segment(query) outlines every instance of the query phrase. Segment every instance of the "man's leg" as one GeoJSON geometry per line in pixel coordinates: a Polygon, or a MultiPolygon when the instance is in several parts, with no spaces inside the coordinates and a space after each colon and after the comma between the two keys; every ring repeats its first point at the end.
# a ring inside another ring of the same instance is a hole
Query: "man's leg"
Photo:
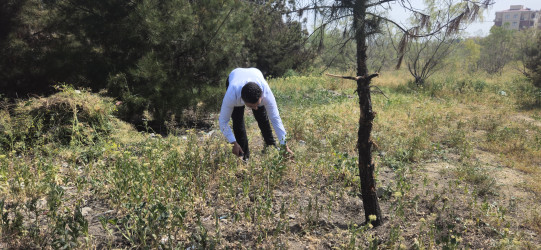
{"type": "MultiPolygon", "coordinates": [[[[249,158],[249,152],[247,136],[245,128],[244,119],[244,112],[245,106],[240,106],[238,107],[234,107],[234,109],[231,118],[232,116],[233,126],[233,131],[238,144],[240,145],[244,153],[243,158],[245,160],[249,158]]],[[[229,77],[227,77],[226,80],[226,89],[228,88],[229,84],[229,77]]]]}
{"type": "Polygon", "coordinates": [[[244,106],[240,106],[238,107],[234,107],[233,114],[232,112],[233,127],[233,131],[238,144],[240,145],[244,153],[243,159],[245,160],[249,158],[250,154],[248,145],[248,141],[244,122],[244,112],[245,108],[244,106]]]}
{"type": "Polygon", "coordinates": [[[252,110],[255,118],[261,131],[263,137],[265,142],[266,146],[275,146],[276,144],[275,140],[273,136],[271,127],[270,122],[268,118],[265,106],[261,106],[256,110],[252,110]]]}

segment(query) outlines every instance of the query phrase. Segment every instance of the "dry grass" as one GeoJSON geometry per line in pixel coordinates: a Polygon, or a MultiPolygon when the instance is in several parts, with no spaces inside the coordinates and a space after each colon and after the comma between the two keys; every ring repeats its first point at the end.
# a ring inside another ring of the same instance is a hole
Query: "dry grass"
{"type": "Polygon", "coordinates": [[[271,80],[270,84],[278,101],[283,121],[290,137],[288,143],[295,152],[295,163],[282,158],[276,149],[263,154],[263,144],[255,121],[247,110],[246,117],[252,157],[247,164],[233,157],[219,132],[183,131],[182,135],[163,138],[133,131],[129,125],[112,120],[113,134],[88,145],[68,145],[44,154],[42,145],[17,152],[0,152],[0,191],[4,198],[2,208],[8,219],[1,222],[0,239],[16,247],[60,247],[66,242],[76,248],[287,248],[348,249],[376,247],[386,249],[409,248],[429,249],[434,248],[533,248],[541,244],[539,206],[540,185],[535,181],[540,176],[539,109],[524,110],[516,97],[524,95],[519,88],[508,88],[507,81],[526,86],[512,75],[490,78],[481,76],[466,82],[445,75],[435,79],[434,85],[422,88],[408,87],[405,72],[382,73],[375,81],[388,98],[374,93],[372,100],[377,114],[372,135],[378,146],[373,153],[385,224],[375,229],[363,224],[355,144],[359,112],[354,82],[334,78],[313,76],[271,80]],[[505,97],[498,92],[503,89],[508,93],[505,97]],[[77,214],[84,210],[83,221],[77,214]]]}

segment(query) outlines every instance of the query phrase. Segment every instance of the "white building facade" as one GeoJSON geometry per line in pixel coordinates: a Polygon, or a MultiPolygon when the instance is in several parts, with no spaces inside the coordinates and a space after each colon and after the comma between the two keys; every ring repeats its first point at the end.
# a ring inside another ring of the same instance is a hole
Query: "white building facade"
{"type": "Polygon", "coordinates": [[[521,30],[530,28],[534,28],[541,29],[541,11],[533,10],[526,8],[522,5],[511,5],[510,9],[502,11],[497,11],[494,23],[495,26],[503,27],[508,29],[517,30],[521,30]]]}

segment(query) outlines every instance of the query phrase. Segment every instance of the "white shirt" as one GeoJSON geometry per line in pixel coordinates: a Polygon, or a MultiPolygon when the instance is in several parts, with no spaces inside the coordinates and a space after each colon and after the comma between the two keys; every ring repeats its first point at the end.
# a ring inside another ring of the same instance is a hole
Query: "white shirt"
{"type": "Polygon", "coordinates": [[[275,99],[272,92],[261,71],[255,68],[237,68],[230,73],[229,78],[229,85],[223,100],[219,117],[219,121],[220,129],[230,144],[236,141],[235,137],[229,125],[232,113],[235,106],[244,106],[245,104],[241,97],[241,91],[244,85],[250,82],[256,83],[262,90],[262,99],[261,103],[266,109],[268,117],[272,124],[281,145],[285,144],[286,132],[281,120],[275,99]]]}

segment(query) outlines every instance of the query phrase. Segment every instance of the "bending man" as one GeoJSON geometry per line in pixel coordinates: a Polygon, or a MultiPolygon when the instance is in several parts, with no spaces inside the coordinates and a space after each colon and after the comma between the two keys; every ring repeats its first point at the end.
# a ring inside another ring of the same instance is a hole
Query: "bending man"
{"type": "Polygon", "coordinates": [[[244,161],[248,159],[250,155],[244,120],[244,112],[245,106],[251,108],[263,136],[266,146],[275,146],[275,142],[270,125],[269,118],[273,126],[278,138],[280,144],[285,148],[286,152],[292,155],[293,153],[286,144],[286,132],[282,123],[274,96],[268,84],[259,70],[255,68],[237,68],[231,72],[226,82],[226,91],[221,108],[219,119],[220,128],[229,143],[233,144],[232,151],[236,156],[243,156],[244,161]],[[232,117],[233,123],[233,134],[229,126],[229,121],[232,117]]]}

